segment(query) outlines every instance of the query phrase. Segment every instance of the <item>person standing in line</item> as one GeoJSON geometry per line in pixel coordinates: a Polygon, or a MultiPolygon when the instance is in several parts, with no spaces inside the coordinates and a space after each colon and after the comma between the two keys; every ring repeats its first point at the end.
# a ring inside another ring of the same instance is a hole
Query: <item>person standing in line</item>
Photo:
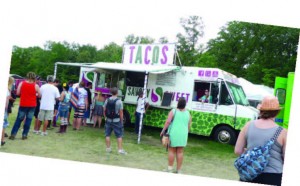
{"type": "MultiPolygon", "coordinates": [[[[73,82],[71,79],[68,83],[68,91],[72,96],[73,90],[73,82]]],[[[67,119],[68,125],[71,125],[70,120],[70,116],[72,109],[72,107],[70,103],[69,111],[67,119]]]]}
{"type": "MultiPolygon", "coordinates": [[[[43,131],[41,133],[42,136],[46,136],[47,135],[46,128],[47,130],[48,121],[53,119],[54,107],[54,106],[56,102],[60,97],[58,89],[55,85],[54,87],[54,78],[52,75],[48,75],[47,78],[47,84],[42,85],[41,90],[41,98],[40,111],[38,117],[39,121],[44,121],[43,131]]],[[[40,123],[37,125],[39,125],[38,128],[40,127],[40,123]]]]}
{"type": "Polygon", "coordinates": [[[1,146],[5,145],[5,130],[8,126],[9,125],[8,118],[8,110],[9,100],[11,96],[11,92],[12,86],[14,82],[14,78],[13,77],[9,77],[8,82],[8,86],[6,99],[5,108],[4,119],[2,131],[1,140],[1,146]]]}
{"type": "MultiPolygon", "coordinates": [[[[39,133],[38,122],[39,122],[38,117],[39,112],[40,108],[40,97],[37,96],[36,99],[37,105],[34,112],[35,122],[33,133],[37,134],[39,133]]],[[[40,81],[42,79],[38,76],[36,76],[36,83],[40,88],[40,81]]]]}
{"type": "Polygon", "coordinates": [[[113,130],[117,139],[118,151],[119,154],[125,155],[128,153],[123,149],[122,144],[122,140],[124,131],[123,130],[123,106],[122,101],[117,98],[118,93],[118,89],[115,87],[111,89],[111,94],[113,95],[109,98],[105,100],[104,107],[104,117],[106,118],[105,129],[105,130],[106,152],[111,153],[112,149],[111,148],[111,144],[110,137],[113,130]]]}
{"type": "Polygon", "coordinates": [[[39,86],[35,83],[36,77],[35,73],[31,72],[29,72],[28,74],[27,72],[26,80],[20,83],[17,89],[17,93],[20,97],[20,104],[17,117],[13,127],[11,131],[11,135],[10,135],[9,139],[14,140],[20,127],[22,121],[26,118],[24,124],[24,126],[22,134],[22,140],[26,140],[28,136],[28,132],[29,132],[32,119],[36,105],[36,96],[40,97],[41,95],[39,86]]]}
{"type": "Polygon", "coordinates": [[[98,121],[98,123],[99,129],[101,126],[103,114],[103,107],[105,99],[102,95],[102,93],[100,90],[98,93],[97,91],[97,96],[95,96],[94,101],[93,116],[93,120],[94,122],[93,127],[95,128],[98,121]]]}
{"type": "MultiPolygon", "coordinates": [[[[58,117],[59,101],[59,99],[57,99],[54,106],[53,122],[53,126],[52,124],[53,127],[58,127],[56,122],[58,117]]],[[[54,86],[56,86],[58,88],[59,92],[60,95],[63,90],[62,86],[60,85],[60,81],[57,79],[55,79],[54,82],[54,86]]],[[[48,126],[49,128],[51,124],[51,120],[49,120],[48,126]]]]}
{"type": "MultiPolygon", "coordinates": [[[[236,143],[234,153],[239,156],[247,150],[251,150],[255,147],[262,146],[269,140],[273,137],[275,133],[279,126],[275,123],[275,119],[281,109],[277,97],[273,96],[265,96],[260,105],[257,106],[260,112],[260,119],[255,120],[247,122],[240,132],[236,143]]],[[[287,130],[283,129],[275,142],[272,146],[270,151],[270,155],[269,162],[262,174],[258,175],[251,183],[257,183],[271,185],[275,185],[280,186],[281,184],[282,175],[283,167],[285,152],[287,136],[287,130]]]]}
{"type": "Polygon", "coordinates": [[[60,128],[58,132],[59,133],[65,133],[68,125],[67,118],[69,110],[70,105],[69,100],[70,102],[71,93],[69,93],[67,89],[69,87],[65,84],[67,83],[64,83],[63,88],[60,98],[59,114],[61,121],[60,128]]]}
{"type": "Polygon", "coordinates": [[[90,108],[92,104],[92,95],[90,89],[92,89],[92,83],[90,82],[88,82],[86,87],[85,88],[86,92],[87,90],[88,106],[88,107],[85,112],[84,114],[83,125],[83,126],[87,126],[87,123],[86,122],[89,117],[90,119],[90,108]]]}
{"type": "Polygon", "coordinates": [[[147,97],[145,97],[144,102],[144,109],[143,106],[143,91],[139,91],[138,95],[137,104],[135,115],[135,133],[137,134],[139,133],[140,119],[141,114],[143,114],[143,120],[144,120],[146,112],[149,107],[149,103],[147,97]]]}
{"type": "Polygon", "coordinates": [[[75,90],[73,90],[78,92],[78,96],[77,107],[75,110],[74,117],[73,126],[73,130],[80,130],[81,122],[82,124],[82,119],[84,118],[84,114],[86,111],[88,107],[88,97],[87,99],[88,94],[84,87],[85,85],[85,83],[83,81],[79,83],[79,87],[75,88],[75,90]]]}
{"type": "Polygon", "coordinates": [[[185,109],[186,103],[186,102],[185,98],[181,97],[178,101],[177,108],[170,111],[167,119],[160,135],[161,137],[167,129],[168,131],[170,142],[168,152],[168,166],[166,170],[164,171],[171,172],[173,171],[173,166],[175,158],[176,158],[177,163],[177,167],[175,173],[181,173],[181,169],[183,161],[183,158],[184,148],[187,144],[188,137],[188,133],[190,130],[192,119],[190,114],[188,110],[185,109]]]}

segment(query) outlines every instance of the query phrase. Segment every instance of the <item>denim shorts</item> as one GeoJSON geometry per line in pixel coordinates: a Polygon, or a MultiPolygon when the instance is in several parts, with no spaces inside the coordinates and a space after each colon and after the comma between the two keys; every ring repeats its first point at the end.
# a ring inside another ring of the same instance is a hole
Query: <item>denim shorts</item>
{"type": "Polygon", "coordinates": [[[4,129],[8,127],[9,126],[8,117],[7,111],[5,111],[4,118],[3,127],[4,129]]]}
{"type": "Polygon", "coordinates": [[[120,138],[123,137],[124,130],[123,126],[120,121],[118,122],[110,122],[106,121],[105,128],[105,137],[110,137],[110,136],[112,132],[113,131],[114,131],[116,138],[120,138]]]}
{"type": "Polygon", "coordinates": [[[58,109],[59,113],[59,116],[65,118],[69,117],[68,116],[69,110],[69,105],[65,105],[61,104],[59,107],[59,111],[58,109]]]}

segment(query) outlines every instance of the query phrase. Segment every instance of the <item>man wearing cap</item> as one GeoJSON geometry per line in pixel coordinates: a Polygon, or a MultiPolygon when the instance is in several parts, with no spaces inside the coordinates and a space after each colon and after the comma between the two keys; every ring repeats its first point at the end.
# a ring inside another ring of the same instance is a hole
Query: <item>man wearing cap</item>
{"type": "MultiPolygon", "coordinates": [[[[54,106],[56,102],[60,97],[60,95],[57,87],[55,86],[54,85],[54,78],[52,75],[48,75],[47,78],[47,84],[42,85],[41,90],[41,96],[40,111],[38,117],[39,121],[44,121],[43,131],[41,133],[42,136],[46,136],[47,135],[46,128],[47,130],[48,120],[53,120],[53,116],[54,106]]],[[[40,122],[38,125],[38,129],[40,126],[40,122]]]]}

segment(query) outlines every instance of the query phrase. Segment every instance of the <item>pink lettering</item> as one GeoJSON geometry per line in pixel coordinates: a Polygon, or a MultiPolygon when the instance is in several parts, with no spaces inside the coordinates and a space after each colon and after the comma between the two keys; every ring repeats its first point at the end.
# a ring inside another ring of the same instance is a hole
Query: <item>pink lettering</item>
{"type": "Polygon", "coordinates": [[[129,47],[130,51],[130,58],[129,62],[132,63],[133,58],[133,54],[135,47],[136,46],[131,46],[129,47]]]}
{"type": "Polygon", "coordinates": [[[144,62],[145,64],[149,64],[150,62],[150,60],[148,58],[148,51],[151,51],[151,46],[147,46],[145,50],[145,57],[144,62]]]}
{"type": "Polygon", "coordinates": [[[162,51],[163,59],[159,60],[161,61],[161,64],[166,64],[167,62],[167,58],[166,51],[168,51],[168,46],[163,46],[162,51]]]}

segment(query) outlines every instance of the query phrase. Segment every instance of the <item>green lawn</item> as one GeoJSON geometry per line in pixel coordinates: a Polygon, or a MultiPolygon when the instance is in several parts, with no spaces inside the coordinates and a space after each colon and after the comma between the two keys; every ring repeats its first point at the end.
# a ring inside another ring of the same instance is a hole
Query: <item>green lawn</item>
{"type": "MultiPolygon", "coordinates": [[[[137,137],[133,132],[133,128],[129,127],[125,128],[125,134],[123,140],[123,145],[128,154],[124,156],[117,154],[117,149],[116,138],[112,134],[112,147],[113,151],[110,155],[105,152],[105,146],[104,129],[88,127],[82,127],[83,131],[73,131],[72,127],[68,127],[66,134],[60,134],[56,133],[58,129],[48,130],[48,136],[42,136],[33,134],[31,129],[27,140],[21,140],[22,129],[19,130],[15,140],[6,139],[6,144],[0,150],[2,152],[30,155],[42,157],[46,157],[85,162],[104,164],[143,169],[161,171],[167,166],[167,152],[161,145],[159,136],[160,130],[157,128],[145,127],[141,139],[141,143],[137,145],[137,137]]],[[[184,174],[209,177],[234,180],[238,179],[237,173],[232,164],[236,158],[233,152],[233,146],[220,144],[208,138],[194,135],[189,135],[188,145],[185,149],[184,156],[184,160],[182,170],[184,174]]],[[[5,130],[9,135],[17,114],[18,104],[16,101],[13,112],[9,117],[10,126],[5,130]]],[[[33,130],[33,119],[31,127],[33,130]]]]}

